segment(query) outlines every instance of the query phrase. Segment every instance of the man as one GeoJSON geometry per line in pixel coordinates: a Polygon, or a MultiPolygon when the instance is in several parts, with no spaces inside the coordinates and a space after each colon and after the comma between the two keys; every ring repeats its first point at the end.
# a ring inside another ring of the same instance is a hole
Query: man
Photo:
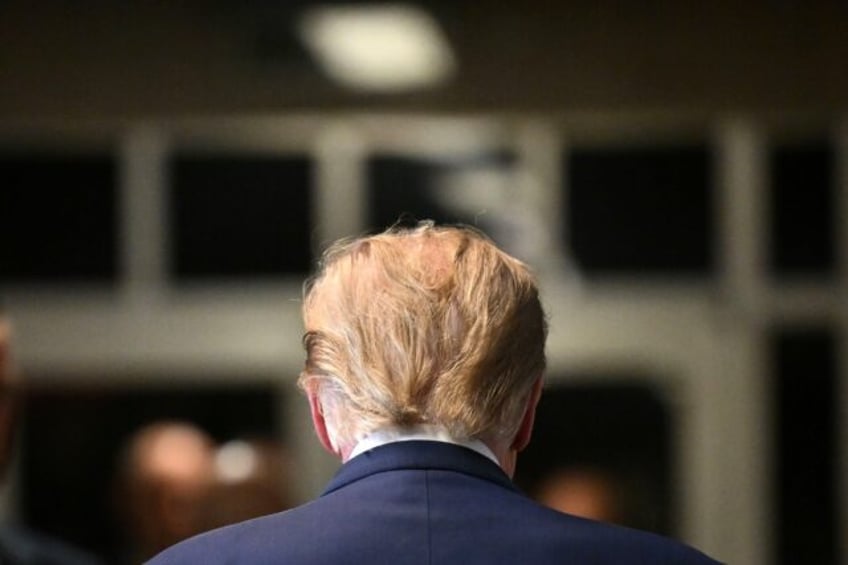
{"type": "Polygon", "coordinates": [[[525,265],[501,251],[483,235],[469,228],[436,227],[426,222],[411,230],[394,229],[382,234],[337,244],[326,253],[320,272],[306,288],[304,303],[306,366],[299,380],[311,407],[313,426],[322,445],[345,462],[320,498],[293,510],[218,530],[180,544],[153,560],[156,565],[197,563],[394,565],[401,564],[710,564],[714,561],[687,547],[659,537],[578,518],[544,507],[518,491],[511,481],[519,452],[528,445],[542,385],[546,323],[534,279],[525,265]]]}
{"type": "Polygon", "coordinates": [[[624,508],[622,488],[613,476],[599,469],[577,466],[556,468],[543,478],[534,495],[535,499],[544,505],[565,513],[610,523],[624,523],[626,513],[624,508]]]}
{"type": "Polygon", "coordinates": [[[131,436],[121,459],[119,508],[125,520],[130,554],[127,562],[136,564],[148,559],[171,545],[204,531],[206,499],[210,496],[215,480],[215,448],[213,440],[203,431],[190,423],[178,421],[159,421],[144,426],[131,436]]]}
{"type": "MultiPolygon", "coordinates": [[[[93,557],[60,541],[30,530],[19,525],[3,524],[0,528],[0,565],[95,565],[98,561],[93,557]]],[[[19,399],[17,372],[14,367],[11,348],[12,336],[11,326],[5,318],[0,305],[0,480],[4,477],[12,462],[15,428],[19,399]]]]}

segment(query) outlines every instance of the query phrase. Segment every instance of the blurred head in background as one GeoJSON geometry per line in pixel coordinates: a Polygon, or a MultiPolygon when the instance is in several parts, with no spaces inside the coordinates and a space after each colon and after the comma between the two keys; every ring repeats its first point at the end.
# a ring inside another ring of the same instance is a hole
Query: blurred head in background
{"type": "Polygon", "coordinates": [[[17,406],[18,373],[13,360],[12,351],[12,328],[0,304],[0,481],[4,477],[12,458],[17,406]]]}
{"type": "Polygon", "coordinates": [[[215,449],[213,441],[201,430],[190,424],[182,422],[157,422],[141,429],[130,439],[123,457],[121,473],[122,488],[118,505],[124,512],[129,540],[137,557],[144,560],[175,543],[204,530],[202,510],[215,480],[215,449]]]}
{"type": "Polygon", "coordinates": [[[537,489],[535,498],[543,504],[561,512],[599,521],[614,523],[622,523],[624,515],[621,490],[617,481],[611,474],[593,467],[565,467],[555,469],[542,479],[537,489]]]}

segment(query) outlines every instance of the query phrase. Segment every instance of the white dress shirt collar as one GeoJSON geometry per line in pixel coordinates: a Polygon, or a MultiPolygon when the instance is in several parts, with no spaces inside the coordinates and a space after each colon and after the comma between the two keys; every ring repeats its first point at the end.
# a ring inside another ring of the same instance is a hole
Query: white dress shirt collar
{"type": "Polygon", "coordinates": [[[423,424],[410,427],[397,427],[383,428],[369,434],[357,443],[348,456],[348,460],[352,459],[358,455],[382,445],[396,442],[418,440],[435,441],[463,446],[476,452],[486,457],[499,465],[497,458],[490,448],[480,440],[473,439],[459,440],[451,436],[445,428],[435,425],[423,424]]]}

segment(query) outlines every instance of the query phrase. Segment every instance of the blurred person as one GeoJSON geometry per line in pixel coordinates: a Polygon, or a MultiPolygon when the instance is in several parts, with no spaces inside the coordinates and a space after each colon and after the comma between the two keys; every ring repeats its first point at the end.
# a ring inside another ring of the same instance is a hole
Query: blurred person
{"type": "MultiPolygon", "coordinates": [[[[98,562],[96,558],[66,543],[31,530],[21,525],[3,524],[0,528],[0,565],[94,565],[98,562]]],[[[0,305],[0,479],[4,479],[12,463],[17,415],[20,409],[20,376],[12,359],[12,329],[0,305]]]]}
{"type": "Polygon", "coordinates": [[[306,365],[298,381],[310,404],[313,427],[322,445],[344,463],[320,498],[289,511],[219,529],[175,546],[152,560],[153,565],[246,563],[301,565],[339,563],[357,565],[425,563],[452,564],[708,564],[716,562],[693,549],[662,537],[562,514],[537,503],[517,489],[511,481],[519,453],[528,445],[542,388],[547,328],[535,280],[525,265],[497,248],[485,235],[469,227],[438,227],[427,221],[412,229],[398,229],[333,245],[325,254],[319,274],[305,287],[304,306],[306,365]]]}
{"type": "Polygon", "coordinates": [[[178,421],[160,421],[144,426],[131,436],[122,456],[120,474],[120,491],[117,502],[123,515],[129,546],[128,562],[138,563],[151,557],[165,548],[205,530],[203,513],[214,482],[215,473],[214,468],[215,446],[213,440],[204,432],[192,424],[178,421]]]}
{"type": "Polygon", "coordinates": [[[601,470],[588,467],[565,467],[556,469],[545,476],[536,489],[534,498],[544,505],[559,511],[581,517],[604,522],[622,524],[624,520],[624,513],[619,484],[611,475],[601,470]]]}
{"type": "Polygon", "coordinates": [[[282,446],[272,440],[252,438],[232,440],[218,447],[215,456],[215,483],[205,504],[202,519],[206,530],[286,510],[292,506],[288,487],[290,480],[288,457],[282,446]]]}

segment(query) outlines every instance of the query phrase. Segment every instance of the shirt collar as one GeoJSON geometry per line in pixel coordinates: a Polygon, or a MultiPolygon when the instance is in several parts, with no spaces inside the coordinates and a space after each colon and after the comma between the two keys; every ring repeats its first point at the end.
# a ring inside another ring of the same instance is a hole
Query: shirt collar
{"type": "Polygon", "coordinates": [[[484,456],[500,466],[500,464],[492,450],[482,441],[474,439],[459,440],[451,436],[445,428],[441,426],[428,424],[423,424],[409,427],[390,427],[382,428],[371,433],[358,442],[349,455],[348,461],[365,452],[380,446],[391,443],[403,441],[422,440],[434,441],[459,445],[472,450],[484,456]]]}

